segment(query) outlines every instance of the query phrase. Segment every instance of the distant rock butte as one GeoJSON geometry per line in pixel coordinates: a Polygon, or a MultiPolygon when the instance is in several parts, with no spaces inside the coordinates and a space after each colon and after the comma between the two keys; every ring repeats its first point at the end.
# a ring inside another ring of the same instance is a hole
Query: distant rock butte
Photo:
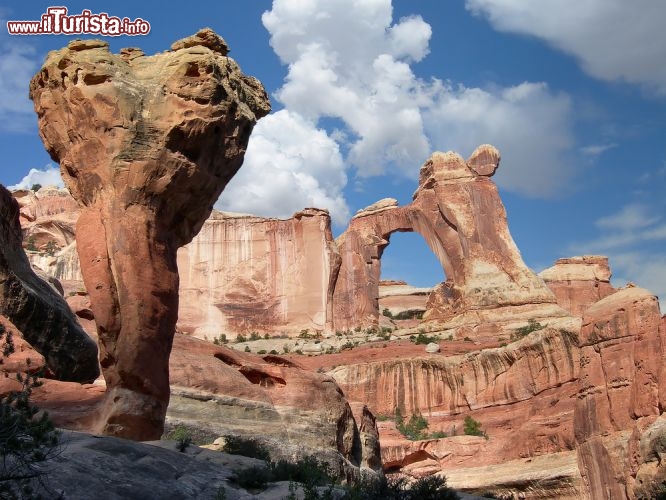
{"type": "Polygon", "coordinates": [[[84,282],[89,293],[99,334],[101,366],[107,383],[107,396],[100,416],[99,431],[133,439],[149,439],[161,436],[169,395],[168,360],[177,319],[178,293],[177,248],[190,242],[209,215],[216,199],[241,165],[248,139],[256,120],[271,110],[266,92],[255,78],[244,76],[235,62],[227,57],[224,40],[207,28],[193,36],[175,43],[172,50],[149,57],[132,50],[113,55],[104,41],[73,41],[64,49],[50,52],[41,70],[34,76],[30,84],[30,96],[37,111],[40,135],[51,157],[58,162],[66,186],[82,208],[75,231],[84,282]]]}
{"type": "Polygon", "coordinates": [[[554,266],[542,271],[539,275],[553,292],[559,305],[574,316],[582,316],[583,312],[591,305],[616,291],[610,283],[611,273],[607,257],[601,256],[581,256],[575,257],[558,259],[554,266]]]}

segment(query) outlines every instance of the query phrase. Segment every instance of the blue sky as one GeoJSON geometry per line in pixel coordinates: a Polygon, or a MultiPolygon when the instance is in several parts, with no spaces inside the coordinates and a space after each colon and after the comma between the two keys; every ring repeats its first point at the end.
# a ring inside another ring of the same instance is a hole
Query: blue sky
{"type": "MultiPolygon", "coordinates": [[[[630,280],[653,291],[666,301],[666,34],[661,25],[666,16],[666,3],[656,0],[450,0],[445,2],[420,0],[255,0],[249,2],[209,1],[168,7],[169,2],[66,2],[70,14],[86,10],[151,22],[151,33],[145,36],[108,38],[114,52],[125,46],[140,46],[147,54],[168,49],[172,42],[208,25],[224,37],[244,72],[260,78],[271,95],[273,113],[259,122],[251,139],[245,164],[217,204],[218,208],[285,218],[306,205],[329,208],[338,235],[352,214],[382,197],[393,197],[407,204],[417,184],[418,169],[432,150],[456,150],[466,158],[478,144],[492,143],[502,152],[502,163],[495,178],[507,209],[510,228],[527,264],[539,272],[560,257],[589,253],[609,255],[617,285],[630,280]]],[[[3,154],[0,182],[9,186],[58,178],[37,134],[35,114],[27,97],[29,78],[37,71],[47,52],[67,44],[65,35],[9,36],[3,24],[0,34],[0,144],[3,154]],[[32,168],[47,171],[24,178],[32,168]]],[[[384,255],[383,277],[405,279],[416,285],[432,285],[444,276],[419,236],[396,234],[384,255]]],[[[0,8],[3,20],[38,20],[51,4],[32,0],[0,8]]]]}

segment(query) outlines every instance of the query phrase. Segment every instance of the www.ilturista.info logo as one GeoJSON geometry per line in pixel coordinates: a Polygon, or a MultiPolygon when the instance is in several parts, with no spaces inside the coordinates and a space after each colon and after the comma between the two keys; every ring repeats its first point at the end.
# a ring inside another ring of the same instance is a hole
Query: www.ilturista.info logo
{"type": "Polygon", "coordinates": [[[7,21],[8,33],[14,35],[71,34],[89,34],[109,36],[133,35],[147,35],[150,31],[150,23],[140,18],[130,21],[128,17],[122,18],[110,16],[106,13],[94,14],[89,10],[84,10],[78,15],[69,15],[66,7],[57,6],[48,8],[39,21],[7,21]]]}

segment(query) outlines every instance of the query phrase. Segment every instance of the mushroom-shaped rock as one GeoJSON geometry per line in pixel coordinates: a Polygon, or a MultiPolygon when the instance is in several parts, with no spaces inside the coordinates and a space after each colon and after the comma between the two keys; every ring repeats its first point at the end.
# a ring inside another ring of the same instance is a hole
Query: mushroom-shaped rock
{"type": "Polygon", "coordinates": [[[226,55],[226,42],[210,30],[203,30],[173,45],[173,50],[147,57],[137,50],[112,54],[104,41],[72,41],[67,48],[50,52],[43,66],[30,82],[30,95],[38,116],[40,135],[51,157],[58,162],[66,185],[81,207],[76,236],[83,277],[98,327],[101,366],[107,383],[107,394],[99,418],[99,431],[132,439],[156,439],[161,435],[169,396],[168,362],[178,312],[178,290],[177,249],[196,235],[228,181],[241,166],[250,133],[257,119],[267,114],[271,105],[260,81],[242,74],[238,65],[226,55]]]}

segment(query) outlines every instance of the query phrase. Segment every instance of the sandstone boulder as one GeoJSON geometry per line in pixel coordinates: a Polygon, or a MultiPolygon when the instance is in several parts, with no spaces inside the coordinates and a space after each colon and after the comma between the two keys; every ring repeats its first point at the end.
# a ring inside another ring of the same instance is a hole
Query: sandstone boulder
{"type": "Polygon", "coordinates": [[[35,274],[22,247],[22,234],[19,218],[20,209],[18,204],[4,187],[0,185],[0,314],[5,316],[21,332],[22,338],[44,357],[46,365],[54,377],[63,380],[89,382],[95,379],[99,374],[96,345],[83,330],[70,310],[62,296],[48,283],[35,274]]]}
{"type": "Polygon", "coordinates": [[[267,94],[257,80],[242,74],[237,64],[219,49],[225,42],[210,30],[203,30],[168,51],[148,57],[138,53],[113,55],[104,41],[74,41],[64,49],[50,52],[41,70],[31,79],[30,92],[38,117],[40,135],[51,157],[59,163],[66,187],[82,208],[75,232],[83,277],[90,296],[100,341],[101,364],[108,388],[106,403],[100,415],[99,431],[139,440],[160,436],[169,398],[168,360],[178,311],[177,248],[189,242],[200,229],[224,187],[242,164],[246,145],[255,122],[270,110],[267,94]]]}
{"type": "Polygon", "coordinates": [[[426,344],[425,351],[428,353],[436,353],[440,351],[440,349],[439,344],[433,342],[426,344]]]}

